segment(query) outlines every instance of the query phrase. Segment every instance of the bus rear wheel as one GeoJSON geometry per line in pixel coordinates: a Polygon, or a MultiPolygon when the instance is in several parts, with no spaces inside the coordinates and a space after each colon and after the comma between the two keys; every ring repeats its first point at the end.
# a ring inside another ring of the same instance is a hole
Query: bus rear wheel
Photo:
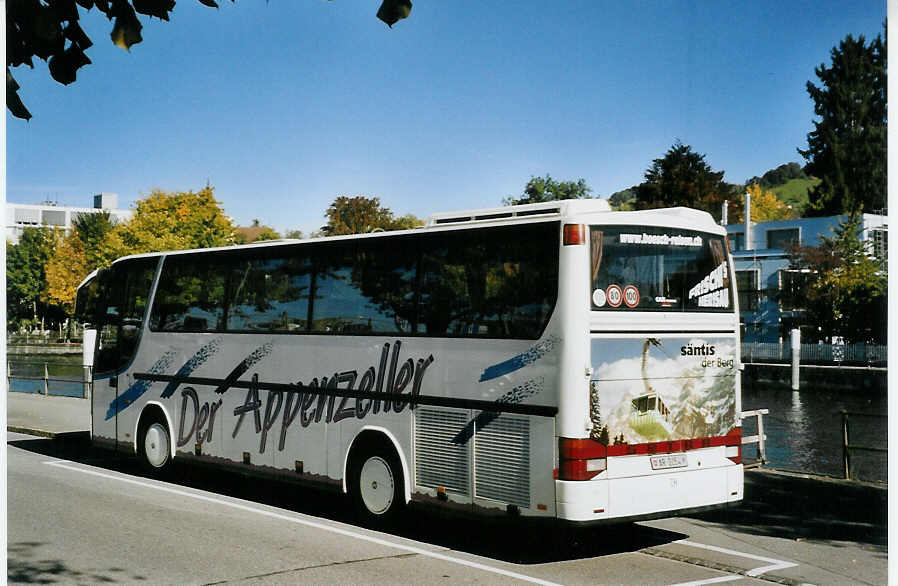
{"type": "Polygon", "coordinates": [[[166,423],[156,420],[150,420],[146,423],[141,425],[141,430],[139,434],[140,442],[138,449],[141,462],[148,471],[154,474],[162,474],[169,469],[171,462],[171,447],[170,436],[166,423]]]}
{"type": "Polygon", "coordinates": [[[405,505],[404,500],[404,481],[401,467],[393,449],[384,445],[363,448],[352,457],[349,473],[349,488],[355,510],[363,523],[376,526],[385,526],[396,522],[405,505]]]}

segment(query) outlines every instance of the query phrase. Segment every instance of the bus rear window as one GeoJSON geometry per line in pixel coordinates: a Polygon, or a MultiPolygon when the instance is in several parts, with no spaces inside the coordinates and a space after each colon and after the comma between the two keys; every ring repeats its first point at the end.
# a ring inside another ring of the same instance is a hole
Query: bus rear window
{"type": "Polygon", "coordinates": [[[733,303],[724,237],[688,230],[639,226],[590,226],[591,256],[591,308],[595,311],[680,311],[725,312],[732,311],[733,303]]]}

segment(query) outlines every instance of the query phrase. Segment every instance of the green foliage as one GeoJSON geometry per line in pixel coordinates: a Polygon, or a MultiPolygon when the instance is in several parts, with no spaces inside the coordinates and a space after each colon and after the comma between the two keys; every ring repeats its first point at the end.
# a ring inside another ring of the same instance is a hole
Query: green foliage
{"type": "Polygon", "coordinates": [[[410,213],[395,219],[394,225],[394,229],[413,229],[426,223],[424,221],[410,213]]]}
{"type": "Polygon", "coordinates": [[[870,257],[869,246],[860,238],[861,226],[859,216],[851,216],[842,221],[831,237],[824,237],[818,247],[795,247],[792,251],[791,266],[796,269],[809,269],[808,278],[800,291],[793,292],[793,296],[803,300],[807,311],[807,322],[817,328],[809,337],[809,342],[817,338],[831,341],[833,337],[841,337],[849,343],[862,342],[886,343],[886,329],[887,275],[876,260],[870,257]]]}
{"type": "MultiPolygon", "coordinates": [[[[18,95],[19,88],[9,68],[24,65],[34,68],[34,56],[47,61],[51,76],[60,83],[67,85],[75,81],[78,70],[91,62],[85,51],[94,44],[80,25],[79,6],[88,13],[93,8],[113,22],[110,38],[114,44],[126,50],[142,41],[142,26],[137,14],[168,21],[176,0],[6,0],[7,83],[7,107],[14,116],[27,120],[32,116],[18,95]]],[[[408,17],[412,7],[411,0],[383,0],[376,16],[390,27],[399,20],[408,17]]],[[[197,0],[203,5],[218,8],[216,0],[197,0]]]]}
{"type": "Polygon", "coordinates": [[[253,219],[251,227],[239,227],[235,229],[235,235],[234,244],[246,244],[252,242],[256,242],[273,240],[277,240],[281,239],[281,235],[271,227],[262,225],[258,219],[253,219]]]}
{"type": "Polygon", "coordinates": [[[263,226],[259,234],[254,241],[260,241],[277,240],[281,239],[281,235],[276,231],[272,228],[268,226],[263,226]]]}
{"type": "Polygon", "coordinates": [[[815,105],[815,114],[820,118],[814,123],[814,130],[808,134],[808,149],[798,151],[808,162],[806,172],[822,179],[821,183],[810,191],[808,215],[823,216],[883,209],[886,203],[886,60],[886,47],[879,35],[868,46],[862,35],[856,39],[849,35],[831,51],[831,67],[822,64],[814,70],[821,83],[820,88],[808,81],[807,90],[815,105]]]}
{"type": "Polygon", "coordinates": [[[503,205],[513,205],[534,203],[570,199],[588,199],[592,190],[581,177],[576,181],[556,181],[548,174],[544,177],[536,177],[532,176],[525,186],[521,197],[509,196],[503,199],[503,205]]]}
{"type": "Polygon", "coordinates": [[[213,195],[213,188],[207,187],[197,192],[168,193],[154,190],[150,196],[137,202],[135,213],[127,222],[117,224],[105,237],[98,252],[103,264],[109,264],[116,258],[131,254],[172,250],[215,247],[233,244],[235,240],[233,225],[213,195]]]}
{"type": "Polygon", "coordinates": [[[784,203],[791,206],[795,210],[799,217],[803,216],[809,204],[809,192],[815,187],[821,183],[821,179],[814,177],[809,177],[805,178],[794,178],[781,185],[772,187],[770,190],[784,203]]]}
{"type": "Polygon", "coordinates": [[[690,146],[677,141],[662,158],[654,159],[652,165],[645,173],[645,182],[637,186],[634,207],[638,209],[684,206],[703,210],[712,214],[716,219],[720,218],[722,203],[726,200],[730,200],[731,207],[739,207],[741,198],[732,185],[723,182],[724,171],[714,172],[705,160],[705,155],[694,152],[690,146]]]}
{"type": "Polygon", "coordinates": [[[102,243],[107,234],[114,228],[115,224],[109,212],[101,212],[80,214],[73,222],[74,233],[82,242],[87,265],[92,270],[103,263],[98,254],[102,243]]]}
{"type": "Polygon", "coordinates": [[[12,245],[8,244],[6,253],[7,309],[8,327],[14,329],[26,325],[35,325],[50,313],[54,313],[42,297],[46,287],[46,275],[45,268],[48,260],[53,254],[60,237],[55,231],[36,228],[25,228],[18,244],[12,245]]]}
{"type": "Polygon", "coordinates": [[[803,168],[797,162],[791,162],[778,166],[777,168],[767,171],[762,177],[753,177],[746,182],[746,185],[757,184],[762,188],[769,189],[786,183],[794,179],[806,179],[807,177],[803,168]]]}
{"type": "Polygon", "coordinates": [[[394,24],[400,20],[408,17],[412,8],[412,2],[409,0],[384,0],[376,14],[377,18],[384,22],[391,28],[394,24]]]}
{"type": "Polygon", "coordinates": [[[354,197],[338,196],[325,213],[328,223],[321,228],[323,235],[328,236],[367,233],[377,230],[388,231],[392,230],[409,229],[425,223],[412,215],[408,214],[396,219],[389,208],[382,207],[379,198],[375,197],[371,198],[360,196],[354,197]]]}
{"type": "Polygon", "coordinates": [[[632,186],[632,187],[613,193],[608,199],[609,203],[613,210],[618,211],[627,211],[632,210],[636,199],[636,195],[637,186],[632,186]]]}

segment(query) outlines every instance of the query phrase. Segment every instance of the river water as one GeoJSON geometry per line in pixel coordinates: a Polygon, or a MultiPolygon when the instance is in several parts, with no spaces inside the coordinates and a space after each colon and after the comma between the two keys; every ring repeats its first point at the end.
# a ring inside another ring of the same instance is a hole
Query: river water
{"type": "MultiPolygon", "coordinates": [[[[767,408],[770,413],[763,418],[767,437],[767,466],[792,471],[843,477],[841,410],[869,415],[850,417],[850,444],[872,447],[886,447],[887,433],[887,406],[885,393],[874,391],[837,391],[809,390],[793,392],[788,385],[769,382],[760,383],[745,381],[742,392],[743,411],[767,408]]],[[[50,381],[50,395],[82,396],[80,355],[48,355],[8,356],[12,376],[43,376],[45,363],[50,377],[68,379],[64,381],[50,381]]],[[[884,483],[887,479],[887,454],[857,450],[851,452],[851,478],[884,483]]],[[[43,393],[44,382],[12,378],[10,390],[20,392],[43,393]]],[[[758,458],[756,445],[746,445],[742,456],[747,463],[758,458]]],[[[755,417],[744,421],[743,436],[755,435],[757,431],[755,417]]]]}
{"type": "MultiPolygon", "coordinates": [[[[849,419],[850,445],[887,448],[887,396],[884,392],[857,390],[828,391],[820,390],[793,391],[787,384],[765,383],[743,384],[742,403],[744,411],[766,408],[770,414],[763,417],[767,437],[766,454],[769,467],[792,471],[843,477],[842,409],[852,413],[849,419]]],[[[885,482],[887,478],[887,454],[873,451],[851,450],[851,478],[875,482],[885,482]]],[[[755,435],[757,430],[755,417],[744,420],[743,436],[755,435]]],[[[755,445],[745,446],[743,457],[746,462],[758,459],[755,445]]]]}
{"type": "Polygon", "coordinates": [[[77,397],[83,397],[81,354],[77,354],[51,354],[7,355],[8,366],[11,377],[9,384],[9,390],[15,392],[38,393],[44,393],[44,381],[16,378],[17,376],[38,377],[45,377],[45,370],[49,378],[62,380],[48,380],[49,394],[54,395],[77,397]]]}

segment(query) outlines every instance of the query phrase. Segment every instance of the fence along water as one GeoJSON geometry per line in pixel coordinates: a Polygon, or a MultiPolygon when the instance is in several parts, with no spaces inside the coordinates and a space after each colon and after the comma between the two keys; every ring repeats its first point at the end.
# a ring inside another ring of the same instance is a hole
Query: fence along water
{"type": "Polygon", "coordinates": [[[37,356],[31,355],[22,360],[7,360],[7,381],[9,391],[73,397],[85,397],[81,361],[81,355],[49,356],[37,356]]]}
{"type": "MultiPolygon", "coordinates": [[[[887,345],[858,343],[856,344],[801,344],[800,353],[801,364],[859,366],[887,367],[887,345]]],[[[742,361],[749,364],[769,362],[778,363],[789,363],[791,359],[791,345],[787,341],[783,343],[741,342],[741,353],[742,361]]]]}

